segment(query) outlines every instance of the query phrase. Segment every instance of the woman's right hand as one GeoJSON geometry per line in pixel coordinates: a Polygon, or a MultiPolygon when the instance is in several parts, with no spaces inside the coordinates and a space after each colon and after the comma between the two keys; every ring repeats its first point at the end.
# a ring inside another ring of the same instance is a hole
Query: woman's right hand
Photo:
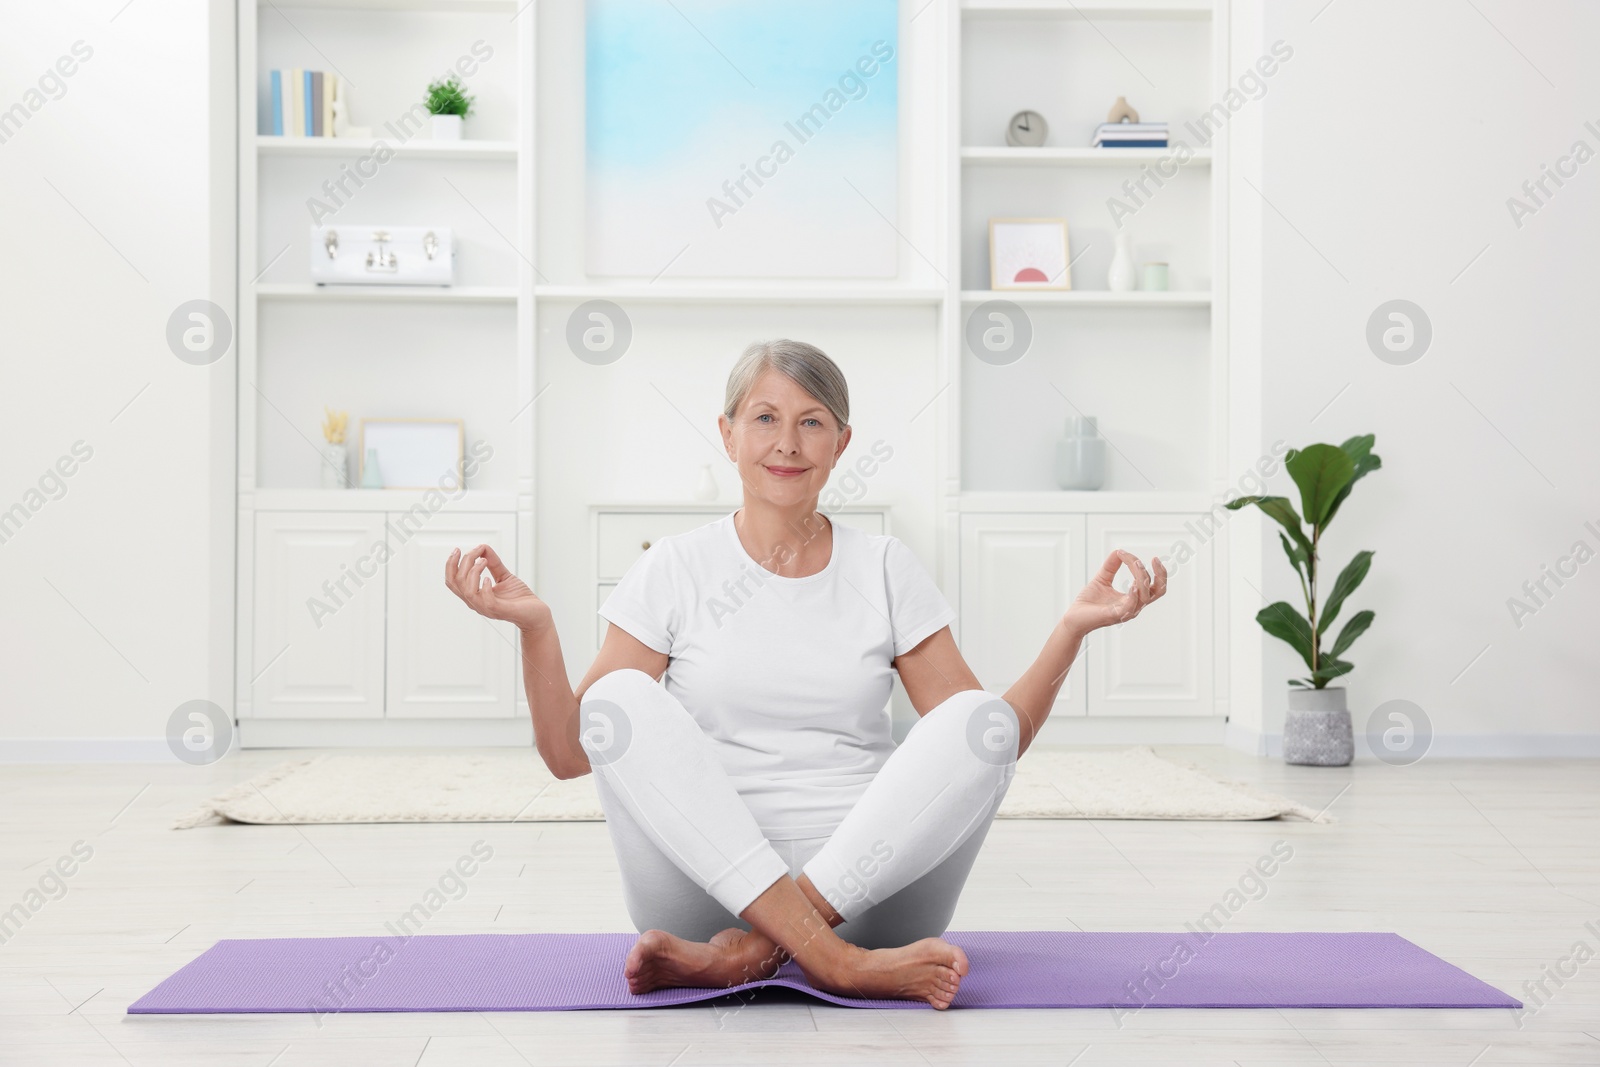
{"type": "Polygon", "coordinates": [[[549,626],[552,617],[548,605],[536,596],[528,585],[514,575],[491,547],[482,543],[464,554],[458,549],[452,551],[445,564],[445,580],[447,587],[477,613],[493,620],[513,622],[522,631],[534,631],[549,626]]]}

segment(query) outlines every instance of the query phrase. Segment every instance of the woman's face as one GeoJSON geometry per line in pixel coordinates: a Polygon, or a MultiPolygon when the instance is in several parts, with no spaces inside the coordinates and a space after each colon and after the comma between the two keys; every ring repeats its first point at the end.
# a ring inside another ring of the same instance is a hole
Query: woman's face
{"type": "Polygon", "coordinates": [[[814,507],[851,435],[848,427],[841,433],[837,421],[822,403],[781,372],[769,369],[762,374],[739,406],[732,421],[719,415],[719,425],[729,457],[736,463],[747,497],[753,496],[779,506],[792,506],[810,501],[814,507]]]}

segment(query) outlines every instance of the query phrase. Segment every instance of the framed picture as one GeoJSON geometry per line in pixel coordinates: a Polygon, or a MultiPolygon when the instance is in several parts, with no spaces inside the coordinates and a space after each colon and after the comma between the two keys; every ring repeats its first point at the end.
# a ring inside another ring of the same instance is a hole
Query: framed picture
{"type": "Polygon", "coordinates": [[[1070,290],[1068,227],[1065,218],[991,218],[989,223],[991,290],[1070,290]]]}
{"type": "Polygon", "coordinates": [[[584,127],[583,264],[586,275],[645,279],[894,278],[899,268],[900,237],[889,224],[900,213],[901,55],[910,44],[900,40],[901,16],[898,0],[767,0],[758,3],[703,0],[642,3],[637,0],[590,0],[565,6],[582,12],[583,107],[570,109],[584,127]]]}
{"type": "Polygon", "coordinates": [[[461,420],[437,419],[363,419],[361,423],[360,450],[361,484],[368,483],[368,454],[375,451],[378,471],[382,487],[388,489],[435,489],[453,475],[458,486],[463,484],[464,425],[461,420]]]}

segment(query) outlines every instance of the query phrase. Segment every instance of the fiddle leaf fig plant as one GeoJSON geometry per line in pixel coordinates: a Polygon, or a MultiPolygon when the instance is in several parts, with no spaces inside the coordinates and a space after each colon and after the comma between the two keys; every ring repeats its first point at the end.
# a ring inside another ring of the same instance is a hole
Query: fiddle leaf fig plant
{"type": "Polygon", "coordinates": [[[1274,602],[1255,616],[1265,632],[1286,642],[1299,654],[1311,673],[1305,678],[1291,680],[1291,685],[1320,689],[1353,669],[1353,664],[1341,658],[1357,638],[1371,626],[1376,613],[1365,609],[1350,616],[1326,651],[1323,644],[1345,601],[1368,575],[1373,551],[1359,551],[1335,578],[1322,599],[1320,548],[1321,537],[1357,481],[1381,466],[1381,458],[1371,451],[1376,435],[1354,436],[1338,446],[1320,443],[1286,453],[1284,466],[1299,490],[1301,509],[1298,513],[1288,497],[1252,495],[1238,497],[1225,505],[1230,511],[1254,505],[1283,528],[1278,538],[1299,579],[1305,607],[1304,615],[1287,601],[1274,602]]]}

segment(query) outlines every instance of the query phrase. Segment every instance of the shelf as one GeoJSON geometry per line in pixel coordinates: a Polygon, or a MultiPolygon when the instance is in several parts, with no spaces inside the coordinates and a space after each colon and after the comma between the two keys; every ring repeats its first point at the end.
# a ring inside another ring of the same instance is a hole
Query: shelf
{"type": "Polygon", "coordinates": [[[420,12],[499,13],[514,13],[520,9],[516,0],[275,0],[271,6],[301,9],[420,12]]]}
{"type": "MultiPolygon", "coordinates": [[[[963,162],[975,165],[1045,166],[1136,166],[1174,156],[1176,148],[1120,148],[1014,147],[963,147],[960,152],[963,162]]],[[[1190,158],[1180,166],[1210,166],[1212,157],[1211,149],[1194,149],[1190,158]]]]}
{"type": "MultiPolygon", "coordinates": [[[[259,511],[370,512],[404,511],[423,502],[425,491],[401,489],[298,489],[262,488],[254,491],[254,510],[259,511]]],[[[445,492],[447,502],[441,512],[515,512],[515,493],[469,489],[457,497],[445,492]]]]}
{"type": "Polygon", "coordinates": [[[1070,0],[961,0],[962,15],[1016,17],[1077,15],[1087,20],[1098,18],[1162,19],[1204,20],[1212,17],[1211,0],[1090,0],[1084,3],[1075,3],[1070,0]]]}
{"type": "Polygon", "coordinates": [[[515,287],[473,286],[435,287],[425,286],[370,286],[342,285],[324,286],[306,283],[262,283],[253,287],[257,297],[263,300],[301,300],[325,302],[358,301],[445,303],[515,303],[520,291],[515,287]]]}
{"type": "Polygon", "coordinates": [[[1116,292],[1101,290],[1046,291],[1041,290],[962,290],[961,297],[963,304],[973,304],[991,300],[1005,300],[1021,305],[1035,305],[1099,307],[1209,307],[1212,300],[1210,291],[1148,291],[1116,292]]]}
{"type": "Polygon", "coordinates": [[[597,285],[579,286],[543,285],[536,287],[535,294],[539,300],[581,301],[604,299],[619,303],[681,303],[832,304],[935,305],[943,298],[944,289],[889,285],[851,284],[771,283],[759,285],[711,282],[691,285],[673,284],[597,285]]]}
{"type": "MultiPolygon", "coordinates": [[[[588,508],[594,512],[665,513],[690,513],[723,514],[738,510],[742,505],[742,500],[730,499],[710,502],[696,501],[681,502],[617,500],[587,503],[588,508]]],[[[886,504],[859,502],[821,509],[824,514],[871,514],[891,511],[892,505],[886,504]]]]}
{"type": "MultiPolygon", "coordinates": [[[[451,141],[413,140],[397,144],[388,138],[381,138],[397,158],[475,160],[516,160],[518,152],[517,143],[508,141],[473,140],[451,141]]],[[[368,154],[381,132],[372,138],[291,137],[270,135],[257,135],[256,144],[258,154],[275,156],[358,157],[368,154]]]]}
{"type": "Polygon", "coordinates": [[[1213,507],[1213,502],[1204,493],[1164,491],[1078,491],[1043,490],[1039,491],[966,491],[955,498],[960,512],[983,513],[1039,513],[1062,514],[1093,513],[1139,513],[1192,514],[1205,513],[1213,507]]]}

